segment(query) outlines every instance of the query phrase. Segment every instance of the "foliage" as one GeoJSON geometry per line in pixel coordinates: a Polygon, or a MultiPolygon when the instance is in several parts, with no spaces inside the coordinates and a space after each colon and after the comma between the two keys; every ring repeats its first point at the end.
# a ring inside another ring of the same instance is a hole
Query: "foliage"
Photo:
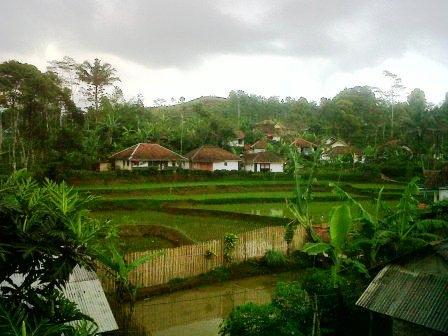
{"type": "Polygon", "coordinates": [[[340,279],[339,273],[342,271],[343,267],[353,267],[356,271],[367,274],[367,270],[364,264],[357,260],[349,257],[347,253],[349,242],[349,235],[352,225],[352,218],[350,208],[347,204],[344,204],[333,208],[330,219],[330,242],[306,243],[303,248],[303,251],[311,255],[316,255],[320,254],[329,255],[332,261],[332,280],[334,287],[337,287],[340,279]]]}
{"type": "Polygon", "coordinates": [[[104,264],[115,282],[116,288],[115,292],[117,300],[121,301],[126,298],[130,299],[131,305],[135,303],[137,294],[138,286],[130,282],[130,274],[140,266],[159,255],[157,254],[149,254],[138,258],[131,262],[127,262],[123,254],[118,251],[114,244],[110,244],[105,252],[98,256],[98,259],[104,264]]]}
{"type": "Polygon", "coordinates": [[[278,315],[280,314],[276,308],[271,305],[259,305],[252,303],[248,303],[236,307],[229,315],[227,319],[221,324],[219,334],[222,336],[261,336],[282,335],[278,333],[279,325],[278,315]]]}
{"type": "Polygon", "coordinates": [[[287,261],[287,259],[285,255],[279,251],[273,250],[269,250],[265,253],[264,257],[264,261],[269,268],[275,269],[280,268],[286,265],[287,261]]]}
{"type": "Polygon", "coordinates": [[[235,249],[237,240],[238,240],[238,236],[235,234],[231,233],[227,233],[224,237],[223,245],[224,243],[223,249],[224,261],[227,263],[231,263],[233,259],[233,253],[235,249]]]}
{"type": "Polygon", "coordinates": [[[7,334],[23,329],[29,334],[43,334],[63,331],[66,335],[76,335],[76,324],[66,324],[70,322],[90,320],[88,316],[81,314],[76,305],[64,298],[60,291],[65,285],[74,267],[79,265],[88,269],[94,269],[96,259],[101,252],[101,240],[113,234],[109,226],[89,218],[86,206],[93,198],[80,196],[64,183],[58,185],[47,180],[42,186],[30,178],[25,171],[19,171],[0,185],[0,230],[2,234],[0,244],[0,255],[1,259],[0,276],[2,309],[0,313],[2,322],[0,327],[7,334]],[[19,274],[24,278],[20,283],[12,281],[12,276],[19,274]]]}
{"type": "Polygon", "coordinates": [[[251,303],[245,304],[237,307],[230,313],[228,318],[220,325],[220,335],[227,336],[233,336],[242,335],[246,336],[259,335],[278,335],[282,336],[291,335],[309,335],[311,310],[310,300],[307,294],[301,287],[299,283],[293,282],[291,283],[279,283],[275,289],[272,302],[270,304],[258,305],[251,303]]]}

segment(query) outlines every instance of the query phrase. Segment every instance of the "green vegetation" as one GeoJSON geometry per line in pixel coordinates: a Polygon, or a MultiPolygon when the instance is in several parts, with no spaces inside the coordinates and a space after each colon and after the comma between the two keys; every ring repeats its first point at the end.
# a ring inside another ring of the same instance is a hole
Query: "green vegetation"
{"type": "Polygon", "coordinates": [[[110,226],[89,217],[86,207],[93,199],[80,196],[65,184],[56,184],[47,180],[44,184],[40,185],[23,171],[19,171],[0,185],[0,229],[2,233],[0,243],[0,335],[44,335],[91,336],[96,335],[96,324],[90,317],[83,314],[74,303],[62,295],[61,291],[73,270],[77,265],[91,270],[95,269],[97,260],[101,258],[104,251],[104,241],[113,238],[114,230],[110,226]],[[23,278],[14,284],[12,277],[23,278]]]}
{"type": "MultiPolygon", "coordinates": [[[[214,217],[190,216],[186,215],[172,214],[154,211],[128,210],[130,211],[97,211],[92,213],[92,216],[101,220],[106,220],[110,219],[113,223],[119,225],[128,224],[161,225],[176,229],[194,241],[203,241],[215,239],[220,239],[228,232],[239,233],[263,227],[267,225],[256,221],[250,222],[246,222],[238,219],[233,220],[214,217]]],[[[149,236],[148,240],[153,238],[149,236]]]]}
{"type": "MultiPolygon", "coordinates": [[[[329,238],[325,240],[314,232],[314,225],[308,225],[310,242],[305,244],[301,251],[315,258],[312,264],[318,267],[309,268],[299,283],[281,284],[282,292],[290,293],[279,299],[278,289],[270,304],[264,305],[247,304],[235,308],[221,326],[220,334],[228,336],[261,334],[296,335],[337,335],[365,334],[366,326],[365,317],[356,310],[354,303],[366,285],[369,274],[386,262],[394,260],[426,245],[428,242],[446,237],[448,222],[439,218],[440,214],[440,207],[434,207],[435,213],[424,213],[418,209],[418,188],[414,179],[403,190],[399,201],[393,206],[389,206],[382,201],[383,188],[378,192],[375,205],[369,212],[355,199],[338,186],[333,186],[342,201],[330,211],[329,228],[329,238]],[[284,308],[278,307],[279,302],[285,302],[284,308]]],[[[292,254],[289,263],[294,262],[303,256],[292,254]]],[[[270,259],[277,260],[280,256],[270,250],[270,259]]],[[[305,265],[310,262],[306,259],[299,264],[305,265]]],[[[273,261],[273,268],[278,267],[278,263],[273,261]]]]}

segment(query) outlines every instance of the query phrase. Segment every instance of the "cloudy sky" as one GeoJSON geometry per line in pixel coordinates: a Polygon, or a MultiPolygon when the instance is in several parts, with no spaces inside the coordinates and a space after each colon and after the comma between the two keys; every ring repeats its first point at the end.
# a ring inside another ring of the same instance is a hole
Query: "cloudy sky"
{"type": "Polygon", "coordinates": [[[115,66],[122,81],[121,86],[128,98],[141,93],[149,106],[155,98],[185,97],[192,98],[203,95],[227,96],[229,91],[239,89],[264,96],[301,97],[316,100],[323,96],[330,97],[346,87],[368,85],[386,88],[388,84],[382,73],[384,69],[398,74],[409,89],[417,87],[423,89],[431,102],[440,104],[448,90],[448,0],[203,0],[0,0],[0,61],[14,59],[34,64],[44,71],[48,61],[68,55],[80,61],[97,57],[115,66]]]}

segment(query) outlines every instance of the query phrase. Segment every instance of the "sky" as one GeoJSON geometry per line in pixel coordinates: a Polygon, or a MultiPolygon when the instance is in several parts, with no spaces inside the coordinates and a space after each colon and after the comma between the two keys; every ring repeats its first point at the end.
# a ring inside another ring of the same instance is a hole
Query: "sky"
{"type": "Polygon", "coordinates": [[[80,62],[97,58],[114,65],[121,80],[120,85],[127,99],[142,94],[146,105],[152,105],[155,98],[171,99],[182,96],[188,99],[210,95],[226,97],[232,89],[265,96],[300,97],[318,101],[322,97],[331,97],[348,86],[367,85],[387,89],[390,84],[383,74],[385,69],[399,75],[407,88],[403,97],[415,87],[425,91],[428,101],[437,104],[443,101],[448,90],[448,0],[207,0],[0,0],[0,62],[12,59],[33,64],[44,71],[49,61],[69,55],[80,62]]]}

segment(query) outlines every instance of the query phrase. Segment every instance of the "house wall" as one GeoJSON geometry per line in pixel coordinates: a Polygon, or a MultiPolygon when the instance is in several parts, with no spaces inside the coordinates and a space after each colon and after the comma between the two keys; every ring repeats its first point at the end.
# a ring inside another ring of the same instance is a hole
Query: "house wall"
{"type": "Polygon", "coordinates": [[[102,162],[98,164],[97,170],[100,172],[109,171],[111,168],[111,164],[108,162],[102,162]]]}
{"type": "Polygon", "coordinates": [[[115,160],[115,169],[118,170],[132,170],[132,165],[130,161],[124,160],[115,160]]]}
{"type": "Polygon", "coordinates": [[[226,161],[224,162],[214,162],[213,165],[213,171],[218,170],[224,170],[231,171],[238,170],[239,167],[238,162],[239,161],[226,161]]]}
{"type": "Polygon", "coordinates": [[[192,162],[194,163],[190,163],[190,169],[193,170],[200,170],[213,171],[213,163],[205,162],[192,162]]]}
{"type": "Polygon", "coordinates": [[[448,199],[448,189],[439,189],[439,201],[441,201],[447,199],[448,199]]]}
{"type": "Polygon", "coordinates": [[[281,163],[271,163],[270,168],[271,172],[283,172],[283,164],[281,163]]]}
{"type": "MultiPolygon", "coordinates": [[[[252,163],[250,164],[246,164],[244,165],[244,169],[245,171],[254,172],[260,172],[260,164],[258,163],[252,163]]],[[[283,172],[283,164],[279,163],[270,163],[270,172],[283,172]]]]}
{"type": "Polygon", "coordinates": [[[396,319],[393,319],[392,326],[392,335],[395,336],[442,336],[443,334],[425,327],[421,326],[408,322],[396,319]]]}
{"type": "Polygon", "coordinates": [[[230,147],[231,146],[234,147],[244,147],[244,139],[235,139],[229,142],[230,147]]]}

